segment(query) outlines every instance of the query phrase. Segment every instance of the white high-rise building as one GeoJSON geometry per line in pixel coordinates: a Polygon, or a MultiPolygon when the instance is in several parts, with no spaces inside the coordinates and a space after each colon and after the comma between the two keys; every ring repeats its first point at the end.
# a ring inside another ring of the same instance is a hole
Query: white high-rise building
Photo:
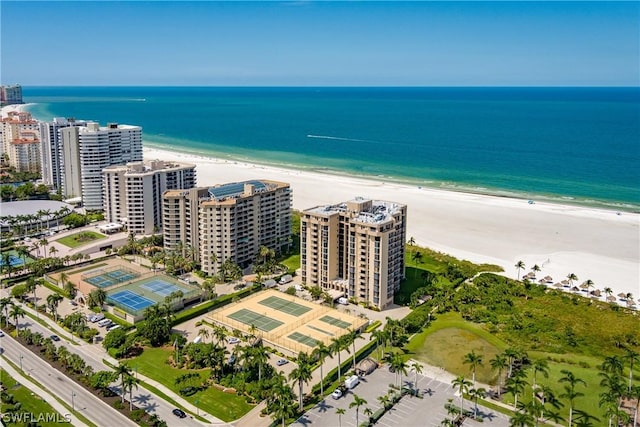
{"type": "Polygon", "coordinates": [[[140,235],[149,235],[162,228],[162,196],[165,191],[176,189],[192,189],[196,183],[195,165],[183,163],[156,160],[149,162],[135,162],[119,166],[110,166],[103,169],[103,196],[106,221],[112,222],[121,222],[127,225],[129,233],[140,235]]]}
{"type": "Polygon", "coordinates": [[[74,126],[86,126],[86,121],[77,121],[72,118],[68,119],[64,118],[55,118],[50,122],[39,122],[40,130],[42,165],[42,178],[44,183],[51,186],[57,190],[62,190],[62,177],[63,173],[62,166],[63,147],[61,141],[61,129],[74,126]]]}
{"type": "Polygon", "coordinates": [[[100,127],[98,123],[90,122],[86,126],[70,127],[60,129],[60,142],[62,146],[61,166],[62,174],[61,179],[62,191],[68,197],[81,195],[83,206],[88,210],[103,210],[103,186],[102,169],[114,165],[121,165],[142,160],[142,128],[137,126],[109,124],[105,127],[100,127]]]}

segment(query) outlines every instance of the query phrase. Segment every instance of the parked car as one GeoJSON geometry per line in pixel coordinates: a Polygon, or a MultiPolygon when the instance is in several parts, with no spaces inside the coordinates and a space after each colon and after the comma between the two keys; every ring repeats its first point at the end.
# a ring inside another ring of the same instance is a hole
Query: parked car
{"type": "Polygon", "coordinates": [[[114,324],[106,328],[106,331],[109,332],[116,329],[120,328],[120,325],[116,324],[114,324]]]}
{"type": "Polygon", "coordinates": [[[278,365],[276,366],[282,366],[290,362],[286,359],[282,358],[278,360],[277,360],[276,364],[278,365]]]}
{"type": "Polygon", "coordinates": [[[50,338],[52,341],[56,341],[57,342],[61,340],[58,335],[53,334],[55,335],[51,335],[50,338]]]}
{"type": "Polygon", "coordinates": [[[238,344],[240,341],[240,339],[236,337],[227,337],[227,342],[230,344],[238,344]]]}
{"type": "Polygon", "coordinates": [[[104,314],[100,313],[93,315],[90,319],[89,318],[90,322],[94,323],[102,320],[106,318],[105,317],[104,314]]]}
{"type": "Polygon", "coordinates": [[[184,418],[186,417],[186,413],[182,410],[178,408],[176,408],[172,410],[172,413],[176,416],[180,418],[184,418]]]}
{"type": "Polygon", "coordinates": [[[343,395],[342,391],[340,389],[336,389],[331,393],[331,397],[335,400],[336,400],[340,399],[343,395]]]}
{"type": "Polygon", "coordinates": [[[113,322],[109,319],[105,319],[101,320],[97,323],[99,327],[107,327],[111,326],[113,322]]]}
{"type": "Polygon", "coordinates": [[[230,365],[234,364],[236,360],[236,357],[233,353],[229,358],[228,362],[230,365]]]}
{"type": "Polygon", "coordinates": [[[71,300],[70,299],[69,304],[73,306],[77,306],[78,304],[75,300],[71,300]]]}
{"type": "Polygon", "coordinates": [[[0,337],[4,337],[5,333],[4,335],[4,332],[0,331],[0,337]]]}

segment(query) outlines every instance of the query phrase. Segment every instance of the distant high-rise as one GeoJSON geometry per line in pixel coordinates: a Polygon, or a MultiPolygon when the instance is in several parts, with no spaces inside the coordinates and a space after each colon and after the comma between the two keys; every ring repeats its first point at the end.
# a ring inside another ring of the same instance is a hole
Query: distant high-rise
{"type": "Polygon", "coordinates": [[[20,85],[2,85],[0,88],[0,105],[4,106],[5,105],[19,104],[23,104],[22,93],[22,89],[20,85]]]}
{"type": "Polygon", "coordinates": [[[60,179],[63,193],[68,197],[81,196],[84,207],[88,210],[103,210],[103,205],[102,185],[103,186],[102,170],[108,166],[125,164],[142,160],[142,128],[137,126],[109,124],[105,127],[100,127],[98,123],[90,122],[83,126],[64,127],[59,130],[62,153],[60,161],[62,174],[60,179]]]}
{"type": "Polygon", "coordinates": [[[190,189],[194,187],[196,182],[195,165],[175,162],[167,162],[159,160],[148,162],[134,162],[118,166],[110,166],[103,169],[103,195],[105,215],[106,220],[110,222],[121,222],[127,225],[128,232],[138,235],[149,235],[162,228],[162,196],[165,191],[175,189],[190,189]]]}
{"type": "Polygon", "coordinates": [[[177,250],[181,248],[184,252],[190,249],[194,251],[194,257],[201,265],[203,271],[209,274],[216,274],[224,262],[228,259],[241,266],[246,266],[255,260],[261,245],[277,251],[290,244],[291,230],[291,213],[292,193],[288,184],[280,182],[264,180],[252,180],[243,182],[226,184],[208,188],[195,188],[187,191],[179,190],[167,191],[163,197],[163,224],[164,246],[167,251],[177,250]]]}
{"type": "Polygon", "coordinates": [[[394,293],[399,289],[401,280],[405,278],[405,269],[406,205],[390,202],[357,198],[350,201],[334,205],[313,207],[304,211],[301,218],[301,260],[302,282],[309,286],[318,286],[325,290],[334,290],[356,300],[367,302],[381,309],[387,308],[393,301],[394,293]]]}
{"type": "Polygon", "coordinates": [[[8,157],[8,164],[13,167],[19,172],[31,172],[40,173],[41,169],[40,138],[38,123],[28,112],[9,112],[8,116],[1,120],[2,148],[1,146],[0,155],[8,157]]]}

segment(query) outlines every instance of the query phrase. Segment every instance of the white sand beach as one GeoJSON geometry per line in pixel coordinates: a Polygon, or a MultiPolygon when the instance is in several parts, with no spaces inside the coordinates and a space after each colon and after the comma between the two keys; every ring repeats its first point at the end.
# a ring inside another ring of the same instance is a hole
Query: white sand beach
{"type": "Polygon", "coordinates": [[[551,276],[556,283],[566,278],[569,273],[577,274],[579,284],[588,279],[593,281],[596,289],[612,288],[615,295],[621,292],[633,294],[634,299],[640,298],[640,215],[565,205],[538,202],[531,204],[523,200],[414,187],[400,184],[305,171],[300,171],[213,158],[145,147],[144,156],[146,160],[159,159],[195,163],[197,167],[197,186],[206,186],[251,179],[269,179],[290,183],[293,193],[293,207],[302,210],[319,205],[341,202],[359,196],[408,204],[408,236],[414,238],[418,244],[471,261],[497,264],[503,267],[506,275],[515,278],[518,273],[514,266],[519,259],[526,263],[525,274],[535,263],[542,268],[537,277],[551,276]]]}

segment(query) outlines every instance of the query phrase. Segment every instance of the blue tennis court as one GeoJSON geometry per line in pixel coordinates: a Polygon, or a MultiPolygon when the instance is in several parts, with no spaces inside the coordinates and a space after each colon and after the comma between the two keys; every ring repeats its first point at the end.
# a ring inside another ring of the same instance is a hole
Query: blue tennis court
{"type": "Polygon", "coordinates": [[[111,301],[120,304],[129,308],[135,311],[140,310],[155,304],[155,302],[151,300],[136,294],[128,290],[124,290],[113,294],[107,297],[107,302],[111,301]]]}
{"type": "Polygon", "coordinates": [[[160,279],[154,279],[141,285],[140,287],[162,296],[164,297],[169,295],[174,292],[181,290],[178,286],[160,279]]]}
{"type": "MultiPolygon", "coordinates": [[[[10,267],[14,267],[19,266],[24,264],[23,260],[17,256],[11,254],[7,256],[10,267]]],[[[5,260],[4,258],[0,258],[0,267],[4,267],[5,265],[5,260]]]]}

